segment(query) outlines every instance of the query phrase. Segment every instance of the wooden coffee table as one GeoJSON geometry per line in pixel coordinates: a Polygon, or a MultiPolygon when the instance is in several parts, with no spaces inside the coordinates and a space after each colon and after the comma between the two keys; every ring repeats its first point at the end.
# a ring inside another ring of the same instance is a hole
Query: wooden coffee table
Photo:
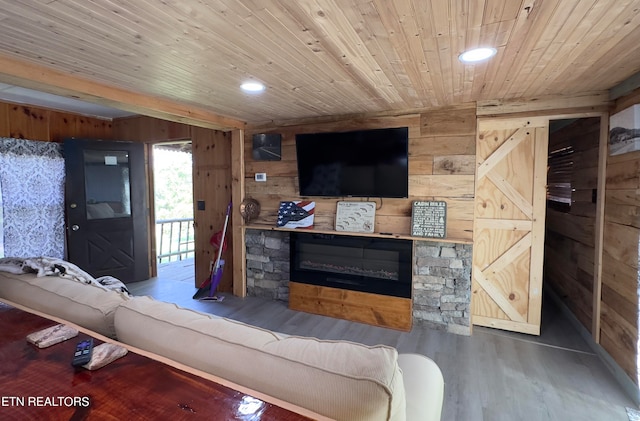
{"type": "MultiPolygon", "coordinates": [[[[309,417],[275,404],[205,378],[131,351],[125,356],[98,370],[75,369],[70,363],[77,341],[90,335],[81,331],[80,336],[41,350],[25,340],[28,334],[59,323],[0,302],[0,419],[5,420],[239,420],[272,420],[285,421],[319,419],[305,410],[300,411],[309,417]]],[[[94,339],[95,347],[102,342],[98,339],[94,339]]]]}

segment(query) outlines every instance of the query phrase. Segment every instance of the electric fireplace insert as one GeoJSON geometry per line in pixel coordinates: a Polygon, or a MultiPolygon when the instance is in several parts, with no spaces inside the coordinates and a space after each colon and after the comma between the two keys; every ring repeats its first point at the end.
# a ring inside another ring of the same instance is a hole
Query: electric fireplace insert
{"type": "Polygon", "coordinates": [[[292,232],[290,244],[290,261],[291,281],[308,284],[406,298],[411,298],[412,268],[412,242],[408,240],[378,238],[292,232]]]}

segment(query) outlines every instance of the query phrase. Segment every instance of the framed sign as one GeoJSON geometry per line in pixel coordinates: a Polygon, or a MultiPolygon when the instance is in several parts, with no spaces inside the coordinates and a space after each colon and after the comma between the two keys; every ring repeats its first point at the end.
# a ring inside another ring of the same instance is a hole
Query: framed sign
{"type": "Polygon", "coordinates": [[[359,202],[339,201],[337,202],[336,223],[336,231],[357,232],[374,232],[375,218],[376,202],[359,202]]]}
{"type": "Polygon", "coordinates": [[[259,161],[277,161],[281,160],[281,134],[254,134],[252,139],[253,141],[253,146],[252,155],[254,160],[259,161]]]}
{"type": "Polygon", "coordinates": [[[411,236],[434,238],[446,238],[446,225],[447,209],[446,202],[442,201],[414,201],[412,204],[411,236]]]}

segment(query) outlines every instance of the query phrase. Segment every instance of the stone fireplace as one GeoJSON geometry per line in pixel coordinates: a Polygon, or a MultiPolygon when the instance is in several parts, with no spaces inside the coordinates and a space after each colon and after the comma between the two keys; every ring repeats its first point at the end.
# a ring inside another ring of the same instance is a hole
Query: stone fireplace
{"type": "MultiPolygon", "coordinates": [[[[459,244],[418,240],[413,240],[413,255],[411,261],[411,292],[414,323],[425,324],[432,328],[465,335],[470,335],[470,311],[471,267],[472,246],[468,244],[459,244]]],[[[269,298],[288,302],[290,273],[290,233],[283,231],[260,230],[248,229],[246,233],[247,261],[247,295],[269,298]]]]}

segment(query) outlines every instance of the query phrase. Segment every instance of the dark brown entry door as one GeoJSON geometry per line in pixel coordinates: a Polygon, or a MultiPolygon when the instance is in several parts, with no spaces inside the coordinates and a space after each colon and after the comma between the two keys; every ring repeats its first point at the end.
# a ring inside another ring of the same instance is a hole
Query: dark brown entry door
{"type": "Polygon", "coordinates": [[[99,141],[69,139],[64,141],[64,151],[66,171],[66,210],[68,259],[95,277],[111,275],[125,282],[132,282],[147,279],[149,275],[147,213],[147,195],[143,144],[131,142],[99,141]]]}

